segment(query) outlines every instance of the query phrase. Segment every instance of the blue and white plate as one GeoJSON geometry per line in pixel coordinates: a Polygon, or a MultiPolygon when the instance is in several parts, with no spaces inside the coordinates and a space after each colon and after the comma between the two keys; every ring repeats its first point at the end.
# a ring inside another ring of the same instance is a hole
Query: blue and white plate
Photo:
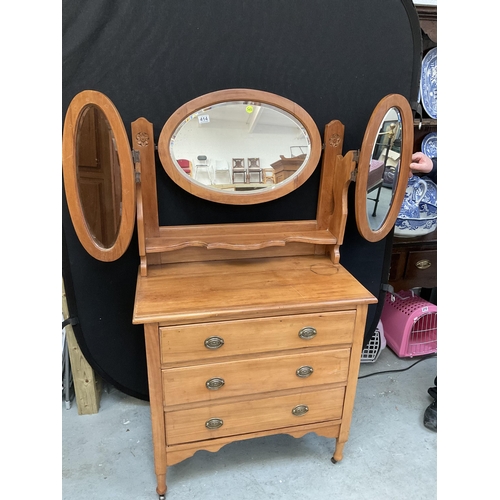
{"type": "Polygon", "coordinates": [[[437,119],[437,47],[433,47],[425,56],[422,62],[420,86],[421,96],[423,106],[428,115],[433,119],[437,119]]]}
{"type": "Polygon", "coordinates": [[[424,137],[421,144],[421,150],[424,154],[430,158],[437,158],[437,132],[431,132],[424,137]]]}

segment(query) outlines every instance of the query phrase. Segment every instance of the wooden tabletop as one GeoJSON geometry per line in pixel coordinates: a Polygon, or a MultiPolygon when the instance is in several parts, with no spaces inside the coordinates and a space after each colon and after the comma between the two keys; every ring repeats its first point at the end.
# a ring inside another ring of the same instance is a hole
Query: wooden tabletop
{"type": "Polygon", "coordinates": [[[376,303],[377,299],[367,290],[342,266],[332,264],[327,256],[298,256],[255,259],[247,259],[171,264],[149,268],[147,277],[138,276],[133,317],[133,324],[157,322],[167,325],[261,317],[266,316],[310,313],[352,308],[361,303],[376,303]]]}

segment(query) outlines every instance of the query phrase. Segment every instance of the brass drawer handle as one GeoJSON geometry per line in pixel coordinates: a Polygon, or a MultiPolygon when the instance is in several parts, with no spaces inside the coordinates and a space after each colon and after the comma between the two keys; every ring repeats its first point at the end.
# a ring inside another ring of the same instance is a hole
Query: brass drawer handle
{"type": "Polygon", "coordinates": [[[205,422],[205,427],[210,430],[214,430],[220,428],[223,424],[223,420],[218,418],[212,418],[205,422]]]}
{"type": "Polygon", "coordinates": [[[213,378],[206,381],[206,385],[207,389],[212,390],[217,390],[223,387],[225,383],[224,379],[215,377],[217,378],[213,378]]]}
{"type": "Polygon", "coordinates": [[[223,346],[225,341],[221,338],[217,336],[213,336],[208,338],[204,341],[205,348],[210,349],[217,349],[223,346]]]}
{"type": "Polygon", "coordinates": [[[301,416],[305,414],[309,411],[309,409],[307,405],[298,405],[292,409],[292,414],[296,416],[301,416]]]}
{"type": "Polygon", "coordinates": [[[298,336],[302,339],[307,340],[311,339],[315,337],[317,333],[316,329],[312,327],[304,327],[299,331],[298,336]]]}
{"type": "Polygon", "coordinates": [[[296,375],[301,378],[306,378],[310,376],[313,372],[314,371],[312,367],[307,365],[301,367],[296,370],[296,375]]]}
{"type": "Polygon", "coordinates": [[[417,261],[415,265],[417,268],[423,270],[428,268],[431,266],[431,262],[427,259],[423,259],[418,261],[417,261]]]}

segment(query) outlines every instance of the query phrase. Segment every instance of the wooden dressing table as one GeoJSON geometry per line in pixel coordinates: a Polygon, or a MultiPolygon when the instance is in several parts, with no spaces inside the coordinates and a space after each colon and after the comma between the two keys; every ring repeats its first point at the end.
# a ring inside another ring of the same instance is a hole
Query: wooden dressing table
{"type": "MultiPolygon", "coordinates": [[[[358,168],[370,155],[382,120],[390,107],[400,110],[407,139],[410,107],[400,95],[381,102],[370,120],[361,152],[342,153],[344,125],[334,120],[325,127],[324,142],[310,116],[295,103],[266,92],[239,89],[216,92],[187,103],[167,121],[159,137],[158,152],[164,169],[177,184],[193,194],[215,202],[246,204],[259,203],[284,195],[304,183],[321,160],[321,177],[316,220],[189,226],[159,226],[153,125],[142,117],[132,123],[132,153],[118,149],[119,166],[128,164],[134,176],[140,262],[132,323],[144,325],[148,371],[157,493],[164,499],[167,467],[192,456],[197,450],[218,451],[225,443],[284,432],[298,438],[310,432],[336,440],[332,461],[341,461],[351,422],[368,305],[377,301],[339,262],[347,214],[347,189],[355,173],[364,186],[359,188],[366,205],[368,168],[358,168]],[[272,106],[299,121],[311,143],[308,157],[291,180],[255,193],[229,193],[197,184],[177,166],[171,149],[180,125],[199,110],[220,103],[247,100],[272,106]]],[[[97,256],[99,248],[103,253],[101,260],[114,260],[126,248],[128,236],[117,235],[120,248],[103,248],[78,220],[85,218],[73,170],[78,170],[75,148],[80,113],[95,104],[107,117],[118,144],[123,138],[114,106],[101,94],[85,90],[69,107],[63,140],[65,183],[76,230],[83,245],[97,256]]],[[[407,184],[399,183],[394,193],[394,203],[381,227],[371,228],[366,224],[367,210],[360,200],[362,233],[375,240],[386,235],[394,223],[407,184]]],[[[129,173],[122,174],[124,198],[130,190],[129,173]]],[[[412,148],[404,147],[403,156],[408,159],[412,148]]],[[[401,166],[401,178],[407,178],[407,167],[401,166]]]]}

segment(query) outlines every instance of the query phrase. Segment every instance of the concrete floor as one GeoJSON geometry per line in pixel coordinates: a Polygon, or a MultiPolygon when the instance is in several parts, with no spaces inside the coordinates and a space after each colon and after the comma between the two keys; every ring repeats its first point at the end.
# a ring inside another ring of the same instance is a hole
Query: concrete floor
{"type": "MultiPolygon", "coordinates": [[[[423,427],[423,413],[432,400],[427,393],[437,373],[437,357],[426,359],[404,372],[381,374],[359,379],[349,441],[345,444],[343,461],[333,465],[330,460],[334,447],[334,440],[309,434],[298,440],[285,434],[232,443],[214,453],[199,451],[192,457],[168,468],[166,500],[264,500],[271,499],[352,500],[405,499],[432,500],[437,498],[437,434],[423,427]]],[[[62,499],[75,500],[109,499],[158,500],[153,463],[149,403],[128,396],[114,388],[108,386],[102,395],[98,414],[79,416],[75,402],[68,410],[62,400],[62,499]]],[[[407,368],[420,358],[400,359],[386,346],[375,363],[362,363],[359,377],[374,372],[407,368]]]]}

